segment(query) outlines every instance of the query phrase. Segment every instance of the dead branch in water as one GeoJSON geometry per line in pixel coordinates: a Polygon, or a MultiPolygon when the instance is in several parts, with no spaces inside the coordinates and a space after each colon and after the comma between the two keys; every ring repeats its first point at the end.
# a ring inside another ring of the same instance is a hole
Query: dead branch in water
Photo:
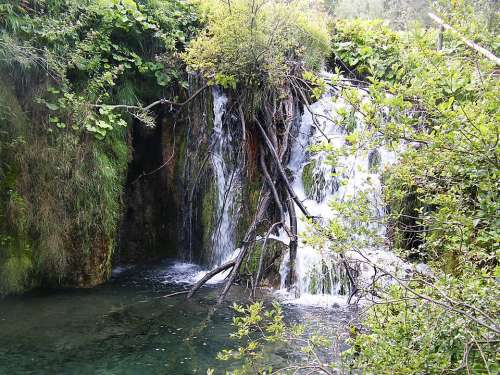
{"type": "Polygon", "coordinates": [[[191,298],[198,289],[202,287],[205,283],[218,274],[232,267],[234,267],[235,263],[235,259],[230,261],[220,266],[209,272],[201,279],[188,291],[187,298],[191,298]]]}
{"type": "Polygon", "coordinates": [[[189,293],[189,290],[183,290],[185,291],[180,291],[165,295],[162,296],[162,298],[166,298],[178,295],[187,294],[189,293]]]}

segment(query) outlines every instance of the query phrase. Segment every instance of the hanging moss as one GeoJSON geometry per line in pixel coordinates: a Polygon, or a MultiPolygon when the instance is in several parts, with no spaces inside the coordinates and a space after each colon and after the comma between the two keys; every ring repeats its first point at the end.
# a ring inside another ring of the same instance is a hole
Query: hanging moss
{"type": "Polygon", "coordinates": [[[316,167],[316,160],[312,159],[310,162],[303,167],[302,177],[302,181],[306,195],[310,198],[312,196],[315,190],[315,186],[314,171],[316,167]]]}
{"type": "Polygon", "coordinates": [[[18,192],[18,181],[21,173],[16,155],[16,151],[23,147],[25,143],[22,133],[26,118],[18,101],[12,89],[0,83],[0,295],[10,293],[20,293],[29,285],[29,275],[33,268],[32,243],[28,234],[28,208],[26,202],[18,192]]]}
{"type": "Polygon", "coordinates": [[[50,129],[43,123],[27,117],[12,90],[2,85],[0,89],[0,108],[4,109],[0,114],[0,196],[0,294],[19,293],[41,283],[86,286],[95,285],[105,280],[110,273],[111,267],[110,261],[121,211],[120,199],[123,188],[129,153],[124,129],[116,129],[103,140],[98,140],[93,137],[83,137],[79,134],[65,129],[50,129]]]}

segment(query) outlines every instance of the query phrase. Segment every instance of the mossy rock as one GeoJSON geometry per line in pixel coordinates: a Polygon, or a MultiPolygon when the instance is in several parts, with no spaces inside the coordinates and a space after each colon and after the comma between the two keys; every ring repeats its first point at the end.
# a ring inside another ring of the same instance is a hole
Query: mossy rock
{"type": "Polygon", "coordinates": [[[315,189],[315,186],[314,171],[316,167],[316,160],[313,159],[307,163],[303,168],[302,175],[302,181],[304,188],[304,190],[308,198],[312,197],[313,194],[315,189]]]}
{"type": "Polygon", "coordinates": [[[308,199],[313,199],[320,203],[325,197],[327,188],[329,187],[326,179],[322,171],[317,169],[317,159],[312,159],[303,167],[302,176],[302,180],[305,192],[308,199]]]}
{"type": "Polygon", "coordinates": [[[381,156],[380,152],[376,149],[370,152],[368,156],[368,166],[369,170],[371,173],[375,173],[379,171],[381,163],[381,156]]]}
{"type": "Polygon", "coordinates": [[[214,229],[216,223],[217,197],[217,189],[214,183],[209,184],[207,189],[204,193],[202,201],[201,216],[201,220],[203,232],[203,249],[210,249],[211,243],[211,236],[214,229]]]}
{"type": "MultiPolygon", "coordinates": [[[[261,285],[267,285],[275,287],[279,286],[280,279],[279,270],[282,257],[288,249],[287,245],[279,241],[273,239],[269,239],[266,245],[265,252],[265,256],[263,260],[263,271],[268,270],[265,274],[261,275],[261,285]]],[[[245,274],[245,271],[255,276],[257,273],[262,250],[263,240],[262,240],[255,243],[250,247],[249,252],[250,255],[245,265],[245,268],[242,273],[245,274]]]]}

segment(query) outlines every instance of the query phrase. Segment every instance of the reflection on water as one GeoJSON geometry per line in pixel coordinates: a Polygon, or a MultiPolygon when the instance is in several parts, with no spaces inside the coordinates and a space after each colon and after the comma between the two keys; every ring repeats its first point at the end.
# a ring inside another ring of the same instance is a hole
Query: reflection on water
{"type": "MultiPolygon", "coordinates": [[[[208,367],[216,368],[219,374],[231,364],[215,360],[217,351],[235,345],[228,338],[232,329],[231,322],[233,314],[228,303],[214,310],[217,293],[216,286],[205,287],[193,300],[186,300],[183,295],[166,298],[162,296],[185,288],[178,265],[167,262],[153,268],[117,269],[111,281],[103,286],[89,290],[47,291],[0,300],[0,374],[201,374],[205,374],[208,367]]],[[[346,312],[290,307],[285,309],[287,320],[309,322],[321,330],[339,332],[339,327],[345,327],[346,312]]],[[[291,353],[275,351],[270,360],[274,363],[284,365],[289,359],[291,353]]],[[[246,291],[234,287],[227,300],[245,302],[246,291]]]]}

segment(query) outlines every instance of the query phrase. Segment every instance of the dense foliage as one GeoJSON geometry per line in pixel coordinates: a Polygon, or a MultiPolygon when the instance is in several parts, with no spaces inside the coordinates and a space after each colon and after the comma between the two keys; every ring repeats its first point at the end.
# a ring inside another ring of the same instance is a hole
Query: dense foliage
{"type": "Polygon", "coordinates": [[[196,18],[193,10],[182,2],[166,1],[137,2],[133,1],[104,1],[33,2],[33,9],[25,2],[15,5],[4,5],[2,18],[5,29],[1,40],[3,53],[2,60],[14,67],[33,66],[47,70],[49,76],[47,92],[36,98],[50,110],[49,122],[60,128],[66,128],[66,122],[71,122],[72,127],[89,131],[101,138],[113,127],[126,125],[123,116],[113,113],[104,105],[117,103],[135,105],[143,101],[156,99],[160,91],[157,86],[166,87],[172,83],[176,84],[183,79],[178,51],[183,49],[193,29],[196,18]],[[98,112],[92,108],[96,105],[101,105],[98,112]]]}
{"type": "MultiPolygon", "coordinates": [[[[469,47],[453,32],[445,32],[440,46],[438,29],[414,28],[403,33],[396,33],[376,21],[336,21],[332,47],[337,71],[331,83],[340,89],[339,94],[351,110],[339,111],[348,132],[348,144],[343,150],[334,150],[330,145],[316,146],[310,151],[331,151],[333,161],[338,153],[364,152],[383,147],[399,152],[398,162],[384,171],[384,197],[388,207],[383,223],[389,227],[387,235],[382,237],[379,231],[369,229],[381,217],[374,217],[369,200],[362,194],[342,202],[332,202],[331,207],[338,214],[327,226],[311,223],[309,243],[342,254],[354,264],[361,262],[376,269],[379,276],[367,285],[359,284],[357,294],[372,301],[362,312],[361,330],[353,327],[350,349],[344,353],[343,361],[326,370],[332,373],[340,367],[364,373],[387,374],[498,373],[499,312],[498,293],[500,223],[498,219],[499,205],[499,83],[495,64],[469,47]],[[387,269],[363,256],[363,247],[378,246],[387,242],[400,257],[410,262],[426,262],[407,273],[387,269]],[[366,126],[352,128],[352,109],[362,117],[366,126]]],[[[467,1],[437,3],[435,10],[447,22],[455,26],[467,38],[480,42],[493,52],[497,47],[492,38],[495,27],[486,28],[482,4],[467,1]],[[471,24],[471,35],[463,28],[471,24]]]]}
{"type": "MultiPolygon", "coordinates": [[[[499,138],[499,85],[494,64],[463,44],[453,33],[445,33],[443,49],[437,50],[437,34],[417,28],[389,41],[386,29],[374,30],[371,23],[352,21],[351,33],[343,26],[333,46],[335,54],[349,55],[342,43],[349,44],[354,60],[363,55],[369,66],[378,61],[387,62],[396,75],[379,74],[373,67],[367,77],[369,93],[362,99],[352,88],[344,88],[342,95],[363,117],[368,126],[351,138],[357,148],[384,146],[401,150],[399,162],[385,173],[385,198],[390,208],[388,219],[392,226],[390,233],[394,250],[409,260],[425,261],[433,270],[429,273],[417,273],[410,277],[392,275],[398,282],[396,286],[382,292],[377,304],[371,307],[364,322],[366,330],[357,336],[350,351],[353,366],[373,373],[439,373],[452,371],[497,373],[496,346],[498,342],[498,286],[495,281],[498,276],[499,201],[498,196],[499,138]],[[396,65],[387,54],[390,50],[397,51],[396,65]],[[386,40],[374,48],[370,48],[376,38],[386,40]]],[[[473,25],[479,20],[470,20],[470,3],[455,2],[450,13],[443,7],[437,8],[442,16],[453,24],[473,25]]],[[[326,235],[341,237],[342,225],[348,224],[343,230],[352,235],[351,220],[336,220],[326,235]]],[[[366,216],[366,206],[349,205],[349,217],[364,218],[367,224],[375,218],[366,216]]],[[[492,40],[486,32],[482,41],[492,40]]],[[[361,228],[358,234],[367,235],[361,228]]],[[[360,65],[362,73],[366,65],[360,65]]]]}
{"type": "Polygon", "coordinates": [[[184,58],[191,69],[202,73],[209,81],[227,87],[235,87],[240,84],[250,89],[251,87],[274,88],[282,86],[288,76],[294,69],[294,63],[302,63],[306,68],[319,69],[328,46],[328,35],[325,31],[326,21],[315,8],[313,2],[298,0],[291,1],[231,0],[228,6],[222,6],[216,1],[203,1],[202,4],[206,10],[207,28],[198,38],[191,43],[184,58]]]}
{"type": "Polygon", "coordinates": [[[348,77],[364,79],[370,77],[392,81],[400,78],[403,74],[400,59],[400,36],[388,27],[380,20],[368,21],[357,19],[355,20],[338,20],[334,24],[331,46],[332,52],[330,59],[330,66],[342,69],[348,77]]]}
{"type": "Polygon", "coordinates": [[[196,14],[192,7],[180,1],[142,1],[124,0],[80,1],[64,0],[24,1],[10,0],[0,5],[0,76],[5,83],[0,92],[0,293],[19,292],[39,282],[93,285],[107,278],[121,212],[120,201],[129,154],[125,126],[136,120],[151,126],[155,123],[152,113],[137,109],[160,97],[173,97],[172,90],[186,85],[179,54],[195,30],[196,14]],[[133,106],[116,108],[107,105],[116,103],[133,106]]]}

